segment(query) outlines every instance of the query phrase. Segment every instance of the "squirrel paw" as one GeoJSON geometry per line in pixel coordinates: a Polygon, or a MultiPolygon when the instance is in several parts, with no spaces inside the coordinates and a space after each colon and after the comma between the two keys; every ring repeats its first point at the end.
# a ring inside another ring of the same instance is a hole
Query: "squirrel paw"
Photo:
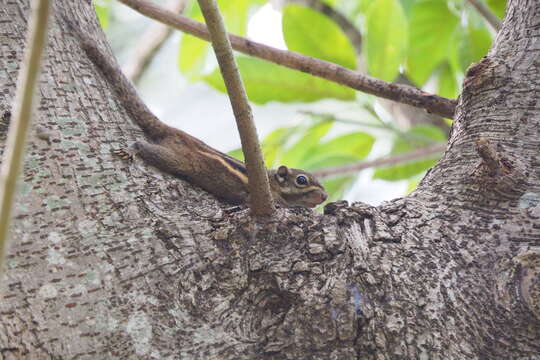
{"type": "Polygon", "coordinates": [[[111,152],[113,155],[118,157],[125,161],[133,161],[134,156],[136,152],[135,153],[134,149],[111,149],[111,152]]]}

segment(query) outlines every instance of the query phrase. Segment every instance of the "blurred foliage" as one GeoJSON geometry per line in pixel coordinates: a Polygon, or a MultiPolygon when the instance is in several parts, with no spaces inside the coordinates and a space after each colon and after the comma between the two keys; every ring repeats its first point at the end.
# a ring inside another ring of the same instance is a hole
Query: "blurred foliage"
{"type": "MultiPolygon", "coordinates": [[[[193,80],[198,80],[202,79],[203,72],[205,63],[210,51],[211,46],[209,42],[204,41],[189,35],[184,35],[181,41],[178,62],[180,70],[189,78],[193,80]]],[[[217,0],[219,8],[224,18],[226,27],[228,32],[245,37],[249,16],[256,8],[266,2],[265,0],[217,0]]],[[[186,9],[185,14],[200,22],[204,21],[200,8],[197,1],[189,1],[189,8],[186,9]]]]}
{"type": "Polygon", "coordinates": [[[436,66],[444,62],[451,53],[453,35],[459,24],[459,19],[458,14],[453,13],[445,2],[438,0],[421,0],[414,3],[411,10],[410,23],[411,28],[409,41],[411,45],[409,49],[406,65],[406,72],[410,79],[418,85],[423,85],[430,77],[436,66]]]}
{"type": "MultiPolygon", "coordinates": [[[[308,171],[312,171],[328,167],[342,165],[364,159],[370,152],[375,140],[373,136],[365,132],[355,132],[327,138],[328,133],[336,122],[329,120],[315,120],[308,125],[278,128],[269,134],[262,142],[262,148],[267,168],[275,168],[282,164],[295,168],[301,168],[308,171]]],[[[329,201],[338,200],[356,177],[355,176],[341,176],[322,182],[330,195],[329,201]]],[[[241,148],[228,153],[231,155],[243,160],[241,148]]]]}
{"type": "Polygon", "coordinates": [[[399,0],[377,0],[370,5],[366,12],[364,51],[367,59],[367,67],[370,74],[385,81],[393,81],[399,74],[400,67],[404,62],[407,56],[408,38],[408,22],[404,11],[399,0]]]}
{"type": "MultiPolygon", "coordinates": [[[[348,17],[351,23],[356,25],[363,37],[363,54],[369,75],[392,82],[401,73],[419,87],[431,84],[436,92],[447,97],[457,97],[464,74],[468,66],[486,54],[493,38],[485,22],[466,0],[334,0],[325,2],[348,17]]],[[[353,69],[357,67],[358,60],[348,38],[334,21],[321,13],[300,5],[285,5],[282,9],[282,33],[288,49],[338,64],[353,69]]],[[[239,65],[245,80],[257,85],[252,87],[248,94],[255,102],[262,103],[270,101],[314,101],[325,97],[343,99],[345,90],[324,94],[318,85],[308,88],[289,86],[288,78],[294,75],[290,72],[277,70],[262,61],[256,62],[247,60],[239,65]],[[277,92],[274,86],[268,86],[258,73],[270,73],[266,80],[272,77],[283,83],[282,91],[277,92]]],[[[215,67],[208,71],[210,51],[209,43],[187,35],[182,38],[179,56],[179,69],[193,81],[205,81],[221,91],[225,90],[218,84],[219,71],[208,75],[215,67]]],[[[245,36],[249,17],[264,4],[265,0],[217,0],[229,31],[235,34],[245,36]]],[[[485,0],[495,13],[501,15],[505,5],[505,0],[485,0]]],[[[202,16],[196,2],[192,1],[188,13],[190,17],[202,22],[202,16]]],[[[350,93],[345,99],[352,99],[350,93]]],[[[303,81],[308,85],[307,76],[303,81]]]]}
{"type": "MultiPolygon", "coordinates": [[[[326,98],[332,98],[344,100],[353,100],[355,97],[355,91],[351,89],[329,81],[296,71],[256,58],[251,58],[242,56],[237,58],[237,62],[250,101],[259,104],[264,104],[271,101],[290,102],[298,102],[296,101],[309,102],[326,98]]],[[[202,78],[210,85],[221,92],[226,92],[225,86],[220,71],[216,68],[212,73],[202,78]]]]}
{"type": "Polygon", "coordinates": [[[94,4],[96,12],[96,14],[101,25],[104,30],[108,27],[110,19],[110,14],[111,0],[94,0],[94,4]]]}
{"type": "Polygon", "coordinates": [[[357,61],[354,49],[345,35],[338,26],[334,22],[324,15],[311,9],[297,5],[288,5],[283,8],[282,28],[284,39],[288,49],[294,51],[310,56],[338,64],[344,67],[352,69],[356,68],[357,61]]]}
{"type": "MultiPolygon", "coordinates": [[[[280,9],[282,17],[282,35],[288,49],[354,69],[364,63],[369,75],[392,82],[402,75],[416,86],[449,98],[457,98],[466,69],[487,54],[494,36],[487,23],[466,0],[323,0],[355,25],[362,36],[362,59],[358,59],[348,37],[331,18],[310,8],[287,3],[280,9]]],[[[392,143],[389,155],[402,153],[437,142],[446,142],[446,133],[440,128],[428,125],[420,125],[407,130],[398,130],[396,125],[380,119],[380,114],[371,103],[368,108],[381,127],[393,131],[379,132],[353,132],[328,139],[328,132],[337,119],[323,119],[313,113],[310,124],[279,128],[266,137],[262,144],[268,167],[274,167],[283,163],[289,166],[312,170],[341,165],[361,160],[368,156],[377,137],[384,137],[392,143]]],[[[313,76],[292,70],[261,60],[240,55],[237,59],[249,98],[254,103],[263,104],[273,101],[306,103],[329,98],[349,102],[355,106],[366,101],[369,96],[313,76]]],[[[191,81],[203,81],[219,91],[225,92],[225,88],[208,43],[187,35],[182,38],[179,56],[179,68],[191,81]]],[[[249,17],[265,4],[265,0],[217,0],[230,33],[245,36],[249,17]]],[[[433,157],[375,170],[373,177],[389,181],[408,180],[410,192],[437,159],[433,157]]],[[[354,176],[341,176],[324,182],[333,199],[339,198],[354,180],[354,176]]],[[[505,0],[483,0],[499,17],[504,14],[505,0]]],[[[202,16],[196,2],[192,2],[188,15],[201,22],[202,16]]],[[[242,156],[238,149],[231,153],[235,156],[242,156]]]]}
{"type": "MultiPolygon", "coordinates": [[[[466,0],[321,0],[348,18],[362,36],[362,53],[359,59],[345,32],[331,18],[310,8],[285,2],[281,9],[281,34],[288,49],[302,54],[332,62],[351,69],[361,68],[374,77],[389,81],[405,78],[415,86],[448,98],[456,98],[459,94],[466,69],[487,54],[494,37],[487,23],[466,0]]],[[[387,155],[403,153],[431,144],[445,142],[447,130],[429,125],[419,125],[409,129],[399,129],[375,98],[337,84],[255,58],[238,54],[237,61],[250,100],[258,105],[274,101],[286,103],[309,103],[324,99],[337,99],[344,109],[354,107],[362,109],[347,133],[332,130],[335,124],[344,121],[331,115],[311,113],[303,123],[277,129],[263,140],[263,149],[268,167],[274,167],[283,163],[288,166],[312,170],[341,165],[383,155],[380,150],[376,155],[370,154],[375,141],[383,141],[390,145],[387,155]],[[365,119],[367,109],[369,120],[365,119]]],[[[178,68],[189,81],[204,82],[220,92],[227,92],[209,43],[185,34],[181,38],[178,56],[178,68]]],[[[268,6],[267,0],[217,0],[229,33],[246,36],[249,19],[263,6],[268,6]]],[[[376,169],[373,178],[389,181],[407,180],[411,192],[427,170],[436,162],[437,158],[429,158],[398,165],[376,169]]],[[[339,198],[355,179],[355,175],[335,177],[324,182],[333,200],[339,198]]],[[[97,0],[94,4],[103,27],[108,25],[110,0],[97,0]]],[[[196,1],[190,0],[184,14],[203,23],[203,17],[196,1]]],[[[483,0],[498,17],[504,16],[506,0],[483,0]]],[[[242,157],[238,149],[232,152],[233,156],[242,157]]]]}
{"type": "MultiPolygon", "coordinates": [[[[394,143],[390,153],[392,155],[409,152],[417,148],[439,142],[446,142],[446,135],[440,128],[430,125],[417,125],[405,133],[411,135],[416,135],[412,141],[410,137],[398,137],[394,143]]],[[[374,178],[384,179],[389,181],[406,180],[422,173],[433,166],[436,162],[437,158],[428,158],[420,160],[397,165],[390,167],[377,169],[374,174],[374,178]]]]}
{"type": "Polygon", "coordinates": [[[502,19],[504,15],[506,6],[506,0],[487,0],[487,4],[495,13],[498,17],[502,19]]]}

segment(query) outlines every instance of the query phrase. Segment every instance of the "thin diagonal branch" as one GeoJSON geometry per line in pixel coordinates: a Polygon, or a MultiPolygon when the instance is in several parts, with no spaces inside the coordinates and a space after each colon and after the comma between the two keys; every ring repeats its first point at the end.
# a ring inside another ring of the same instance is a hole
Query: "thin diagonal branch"
{"type": "MultiPolygon", "coordinates": [[[[133,52],[134,55],[128,63],[122,68],[128,78],[136,84],[154,57],[172,33],[172,28],[169,27],[161,23],[155,23],[143,34],[138,42],[136,47],[133,52]]],[[[172,0],[168,3],[167,8],[176,13],[182,13],[188,0],[172,0]]]]}
{"type": "Polygon", "coordinates": [[[250,206],[253,216],[258,217],[271,216],[275,211],[270,190],[268,177],[253,118],[247,95],[240,76],[222,17],[220,13],[215,0],[198,0],[201,9],[211,36],[211,40],[226,87],[236,120],[247,168],[250,206]]]}
{"type": "MultiPolygon", "coordinates": [[[[453,118],[456,104],[455,100],[445,98],[432,94],[427,93],[411,86],[387,82],[365,75],[353,70],[325,61],[302,55],[295,52],[277,49],[236,35],[228,35],[233,49],[271,62],[320,77],[366,93],[425,109],[429,112],[449,118],[453,118]]],[[[209,34],[205,25],[193,20],[176,14],[146,0],[119,0],[120,2],[149,17],[200,38],[209,41],[209,34]]]]}
{"type": "Polygon", "coordinates": [[[501,25],[501,20],[488,8],[486,4],[485,4],[479,0],[468,0],[469,3],[477,10],[479,14],[485,18],[485,19],[496,32],[500,31],[501,25]]]}
{"type": "Polygon", "coordinates": [[[0,276],[3,270],[4,254],[7,248],[7,240],[13,202],[16,194],[16,187],[23,157],[27,133],[31,120],[35,90],[40,71],[41,57],[46,44],[49,13],[51,1],[47,0],[33,0],[32,9],[27,40],[27,48],[23,62],[20,69],[16,95],[12,113],[13,119],[10,125],[0,173],[0,276]]]}
{"type": "Polygon", "coordinates": [[[322,178],[357,172],[361,170],[373,167],[388,166],[400,164],[442,153],[448,144],[444,144],[436,144],[420,148],[407,153],[384,157],[370,161],[364,161],[315,171],[313,172],[317,177],[322,178]]]}

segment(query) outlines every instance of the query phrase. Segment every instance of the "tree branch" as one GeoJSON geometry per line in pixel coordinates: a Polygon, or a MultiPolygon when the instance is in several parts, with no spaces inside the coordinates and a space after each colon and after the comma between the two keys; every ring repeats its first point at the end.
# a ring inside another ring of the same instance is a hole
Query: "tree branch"
{"type": "MultiPolygon", "coordinates": [[[[134,55],[131,60],[123,68],[123,70],[126,75],[132,82],[137,83],[144,72],[154,57],[172,33],[172,28],[168,27],[161,23],[154,23],[141,37],[141,38],[133,52],[134,55]]],[[[187,0],[171,0],[166,7],[175,13],[182,13],[185,8],[187,0]]]]}
{"type": "Polygon", "coordinates": [[[253,215],[257,217],[270,216],[276,211],[272,201],[267,173],[255,126],[251,109],[249,105],[247,95],[240,76],[222,17],[216,4],[215,0],[198,0],[201,9],[210,33],[212,43],[227,90],[236,120],[240,136],[248,174],[248,182],[250,207],[253,215]]]}
{"type": "Polygon", "coordinates": [[[17,182],[24,154],[24,150],[27,133],[29,127],[33,109],[33,102],[36,85],[40,72],[42,54],[46,44],[48,20],[51,0],[33,0],[32,9],[28,33],[26,54],[20,69],[17,90],[12,113],[13,119],[10,125],[0,173],[0,276],[3,270],[3,263],[8,240],[8,233],[11,217],[12,206],[16,191],[17,182]]]}
{"type": "MultiPolygon", "coordinates": [[[[444,98],[407,85],[386,82],[360,73],[323,60],[301,55],[295,52],[278,49],[252,41],[236,35],[228,35],[233,49],[286,67],[314,75],[349,87],[370,94],[425,109],[429,112],[449,118],[453,118],[456,104],[455,100],[444,98]]],[[[118,0],[133,9],[149,17],[200,38],[209,41],[209,34],[205,25],[193,20],[176,14],[146,0],[118,0]]]]}
{"type": "Polygon", "coordinates": [[[501,22],[499,18],[482,2],[478,0],[468,0],[469,3],[480,13],[496,32],[500,30],[501,26],[501,22]]]}
{"type": "Polygon", "coordinates": [[[385,165],[389,166],[403,163],[441,153],[444,151],[447,145],[446,143],[442,144],[437,144],[423,147],[407,153],[384,157],[370,161],[365,161],[314,171],[313,174],[320,178],[330,177],[336,175],[341,175],[349,173],[354,173],[367,168],[384,166],[385,165]]]}

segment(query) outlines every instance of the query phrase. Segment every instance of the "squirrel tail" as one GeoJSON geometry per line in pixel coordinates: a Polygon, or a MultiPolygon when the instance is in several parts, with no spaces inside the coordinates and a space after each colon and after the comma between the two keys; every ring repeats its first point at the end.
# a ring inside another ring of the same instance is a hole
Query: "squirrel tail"
{"type": "MultiPolygon", "coordinates": [[[[72,29],[74,33],[78,35],[81,47],[89,59],[99,70],[116,94],[133,121],[141,128],[146,136],[151,140],[158,140],[170,132],[169,127],[156,117],[143,102],[134,86],[131,82],[122,72],[118,64],[110,52],[102,49],[99,43],[77,29],[72,29]]],[[[75,24],[69,23],[69,27],[73,28],[75,24]]]]}

